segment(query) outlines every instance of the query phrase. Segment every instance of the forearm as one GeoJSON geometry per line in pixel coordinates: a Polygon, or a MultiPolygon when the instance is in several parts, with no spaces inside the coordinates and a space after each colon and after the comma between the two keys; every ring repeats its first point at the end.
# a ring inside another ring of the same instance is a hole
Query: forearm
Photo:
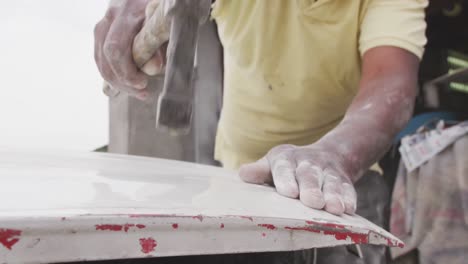
{"type": "Polygon", "coordinates": [[[333,130],[321,139],[320,143],[326,146],[334,146],[347,164],[350,171],[346,172],[352,181],[356,181],[362,174],[366,170],[382,156],[391,144],[394,137],[403,127],[411,117],[417,90],[417,77],[418,61],[414,57],[408,61],[402,66],[396,65],[390,69],[380,68],[366,70],[366,65],[363,65],[363,74],[360,84],[359,91],[345,115],[343,121],[333,130]]]}

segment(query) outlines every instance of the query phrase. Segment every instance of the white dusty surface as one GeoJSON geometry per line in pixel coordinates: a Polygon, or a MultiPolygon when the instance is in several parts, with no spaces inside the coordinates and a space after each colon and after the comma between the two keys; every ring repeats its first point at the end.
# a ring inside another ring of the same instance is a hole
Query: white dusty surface
{"type": "Polygon", "coordinates": [[[242,183],[235,172],[212,167],[159,159],[97,153],[43,152],[0,148],[0,201],[0,262],[27,263],[39,260],[46,262],[68,260],[181,255],[294,250],[354,243],[384,244],[392,246],[401,245],[399,240],[361,217],[355,216],[338,217],[325,212],[305,207],[297,200],[282,197],[269,187],[242,183]]]}

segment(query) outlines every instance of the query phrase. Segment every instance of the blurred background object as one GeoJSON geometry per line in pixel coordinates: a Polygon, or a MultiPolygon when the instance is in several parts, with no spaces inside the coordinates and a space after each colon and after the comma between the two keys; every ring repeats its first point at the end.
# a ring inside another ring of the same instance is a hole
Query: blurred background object
{"type": "Polygon", "coordinates": [[[107,144],[108,138],[108,107],[107,99],[98,88],[102,81],[93,58],[94,43],[92,31],[96,22],[101,18],[107,7],[107,0],[48,0],[42,1],[26,0],[0,1],[0,30],[3,40],[0,44],[0,146],[86,150],[92,150],[107,144]]]}

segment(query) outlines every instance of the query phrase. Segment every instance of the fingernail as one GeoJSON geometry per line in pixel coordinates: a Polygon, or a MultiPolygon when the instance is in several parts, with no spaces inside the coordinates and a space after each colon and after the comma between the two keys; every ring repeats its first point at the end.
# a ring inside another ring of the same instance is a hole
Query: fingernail
{"type": "Polygon", "coordinates": [[[332,197],[334,198],[330,198],[326,201],[325,210],[330,213],[337,215],[341,215],[343,214],[345,209],[343,201],[338,197],[332,197]]]}
{"type": "Polygon", "coordinates": [[[284,183],[280,184],[276,184],[278,185],[276,187],[279,193],[284,196],[295,199],[299,197],[299,190],[297,184],[295,185],[291,183],[284,183]]]}
{"type": "Polygon", "coordinates": [[[145,80],[140,81],[134,84],[134,88],[137,89],[143,89],[147,87],[148,83],[148,82],[145,78],[145,80]]]}
{"type": "Polygon", "coordinates": [[[354,215],[356,211],[356,204],[351,202],[345,202],[345,206],[347,210],[345,210],[347,214],[354,215]]]}
{"type": "Polygon", "coordinates": [[[144,91],[142,92],[140,92],[136,94],[136,97],[141,100],[143,100],[143,101],[147,99],[149,95],[148,92],[144,91]]]}
{"type": "Polygon", "coordinates": [[[259,184],[270,183],[269,167],[268,164],[263,163],[263,161],[262,160],[255,162],[242,165],[239,169],[239,175],[243,181],[251,183],[259,184]]]}
{"type": "Polygon", "coordinates": [[[156,75],[159,71],[159,67],[153,63],[149,62],[150,63],[145,64],[141,69],[144,73],[150,76],[152,76],[156,75]]]}

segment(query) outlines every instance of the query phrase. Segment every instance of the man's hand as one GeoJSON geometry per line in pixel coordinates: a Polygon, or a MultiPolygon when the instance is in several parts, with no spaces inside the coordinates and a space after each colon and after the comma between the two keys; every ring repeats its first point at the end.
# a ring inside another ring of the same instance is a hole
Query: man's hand
{"type": "MultiPolygon", "coordinates": [[[[95,26],[94,34],[95,36],[95,59],[99,70],[104,79],[115,89],[119,91],[123,91],[142,100],[146,99],[148,92],[146,88],[148,83],[148,76],[138,68],[134,61],[132,54],[132,47],[135,37],[141,29],[146,16],[156,15],[154,12],[159,1],[141,0],[127,0],[123,1],[115,1],[109,7],[104,18],[95,26]]],[[[165,61],[165,48],[163,47],[155,53],[152,59],[145,64],[142,68],[148,70],[144,71],[153,75],[159,74],[163,70],[165,61]]]]}
{"type": "Polygon", "coordinates": [[[411,116],[417,89],[417,76],[419,61],[417,57],[411,53],[396,47],[385,46],[371,49],[364,54],[360,87],[357,95],[348,109],[344,118],[340,124],[314,144],[302,147],[283,145],[273,148],[265,157],[254,163],[245,165],[240,170],[240,176],[245,181],[259,184],[270,183],[275,185],[278,192],[287,197],[298,198],[307,206],[318,209],[324,209],[329,212],[338,215],[345,213],[352,214],[356,209],[356,194],[352,184],[373,164],[382,156],[391,144],[393,138],[403,127],[411,116]]]}
{"type": "Polygon", "coordinates": [[[239,173],[241,178],[246,182],[258,184],[274,184],[279,194],[292,198],[299,198],[303,204],[312,208],[319,209],[324,209],[333,214],[340,215],[344,213],[350,214],[354,214],[356,209],[356,193],[351,181],[352,167],[348,165],[350,161],[344,157],[332,146],[321,145],[320,143],[307,146],[299,147],[291,145],[281,145],[272,149],[266,156],[256,162],[242,166],[239,173]]]}

